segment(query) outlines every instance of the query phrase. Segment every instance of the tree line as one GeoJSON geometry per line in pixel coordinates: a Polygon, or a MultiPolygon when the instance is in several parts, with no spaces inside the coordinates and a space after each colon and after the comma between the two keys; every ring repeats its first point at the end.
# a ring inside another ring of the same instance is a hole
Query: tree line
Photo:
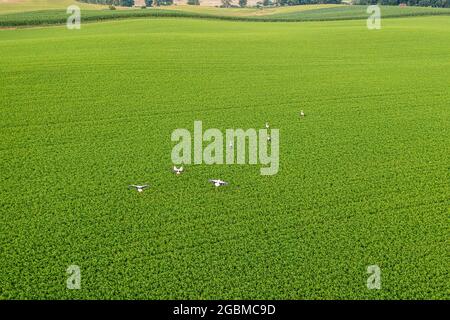
{"type": "MultiPolygon", "coordinates": [[[[134,0],[77,0],[85,3],[100,4],[114,6],[123,6],[130,7],[134,6],[134,0]]],[[[173,0],[145,0],[145,6],[162,5],[171,5],[173,4],[173,0]]]]}
{"type": "Polygon", "coordinates": [[[130,7],[134,5],[134,0],[77,0],[77,1],[86,3],[99,4],[117,6],[125,6],[130,7]]]}
{"type": "MultiPolygon", "coordinates": [[[[265,6],[274,5],[292,5],[315,4],[337,4],[341,3],[341,0],[261,0],[261,4],[265,6]]],[[[79,0],[77,1],[88,3],[109,5],[118,6],[125,6],[130,7],[134,5],[134,0],[79,0]]],[[[172,5],[174,0],[145,0],[146,6],[161,5],[172,5]]],[[[222,6],[227,7],[232,6],[232,0],[221,0],[222,6]]],[[[200,5],[201,0],[187,0],[187,4],[192,5],[200,5]]],[[[239,6],[243,7],[247,5],[247,0],[238,0],[239,6]]]]}
{"type": "MultiPolygon", "coordinates": [[[[377,4],[382,5],[391,5],[396,6],[402,4],[410,6],[435,7],[450,8],[450,0],[353,0],[353,3],[357,5],[373,5],[377,4]]],[[[311,4],[340,4],[343,0],[261,0],[258,4],[261,6],[271,6],[275,5],[282,6],[302,5],[311,4]]],[[[134,0],[79,0],[77,1],[88,3],[101,4],[115,6],[125,6],[130,7],[134,5],[134,0]]],[[[173,0],[145,0],[146,6],[161,6],[173,4],[173,0]]],[[[222,7],[231,7],[233,5],[231,0],[221,0],[222,7]]],[[[202,0],[187,0],[187,4],[192,5],[199,5],[202,0]]],[[[247,6],[247,0],[238,0],[239,6],[243,7],[247,6]]]]}

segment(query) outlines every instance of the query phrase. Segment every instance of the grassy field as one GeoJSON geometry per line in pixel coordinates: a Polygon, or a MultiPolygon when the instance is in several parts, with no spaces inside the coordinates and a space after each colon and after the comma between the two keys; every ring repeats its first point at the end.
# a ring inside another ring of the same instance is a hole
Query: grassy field
{"type": "Polygon", "coordinates": [[[85,24],[80,31],[58,27],[0,30],[0,98],[0,298],[128,299],[205,298],[365,299],[448,298],[448,237],[450,105],[450,21],[447,16],[383,20],[382,30],[368,31],[364,21],[347,21],[299,23],[266,23],[179,19],[130,20],[85,24]],[[193,165],[179,178],[171,173],[171,132],[177,128],[193,129],[193,120],[202,120],[205,128],[261,128],[266,121],[280,130],[280,173],[271,177],[259,175],[260,166],[193,165]],[[67,266],[74,264],[81,267],[82,290],[66,290],[67,266]],[[377,264],[382,270],[382,290],[367,290],[367,266],[377,264]],[[140,194],[126,189],[129,183],[150,183],[152,188],[140,194]],[[230,181],[230,186],[217,190],[207,182],[213,177],[230,181]],[[297,116],[301,108],[308,114],[302,121],[297,116]]]}
{"type": "MultiPolygon", "coordinates": [[[[368,19],[367,6],[329,5],[303,5],[299,6],[260,9],[254,8],[224,8],[189,6],[167,6],[156,8],[148,8],[144,10],[138,8],[117,10],[93,9],[89,7],[82,7],[81,18],[83,22],[87,22],[116,19],[137,18],[176,17],[248,21],[273,22],[284,22],[354,20],[368,19]]],[[[3,11],[0,4],[0,26],[8,27],[38,25],[61,24],[66,23],[68,15],[64,7],[57,9],[50,9],[43,7],[39,10],[14,12],[3,11]]],[[[419,16],[450,15],[450,8],[412,7],[381,6],[382,18],[389,18],[419,16]]]]}

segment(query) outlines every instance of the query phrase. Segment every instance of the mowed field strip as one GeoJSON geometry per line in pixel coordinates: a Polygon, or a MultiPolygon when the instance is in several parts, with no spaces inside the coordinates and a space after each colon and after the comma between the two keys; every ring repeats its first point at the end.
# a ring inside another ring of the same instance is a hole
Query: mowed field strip
{"type": "Polygon", "coordinates": [[[450,104],[450,20],[447,16],[383,20],[381,30],[367,31],[365,20],[303,23],[266,23],[179,19],[129,20],[83,24],[81,30],[68,30],[63,26],[0,31],[0,298],[178,299],[235,298],[317,299],[448,298],[448,239],[450,104]],[[182,176],[172,174],[170,134],[175,128],[193,128],[194,120],[202,120],[205,128],[263,128],[266,121],[280,130],[280,172],[274,176],[260,176],[260,165],[190,165],[182,176]],[[81,267],[82,290],[66,290],[67,267],[74,264],[81,267]],[[382,270],[382,290],[367,290],[367,266],[377,264],[382,270]],[[142,194],[126,189],[129,184],[148,183],[152,186],[142,194]],[[207,179],[222,178],[231,184],[217,191],[207,179]],[[302,108],[308,116],[300,120],[297,113],[302,108]]]}

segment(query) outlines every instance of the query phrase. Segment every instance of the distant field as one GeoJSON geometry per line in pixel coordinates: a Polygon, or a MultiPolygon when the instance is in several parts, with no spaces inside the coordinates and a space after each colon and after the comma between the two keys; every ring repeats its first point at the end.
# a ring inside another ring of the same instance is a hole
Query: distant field
{"type": "MultiPolygon", "coordinates": [[[[355,6],[341,5],[341,6],[325,8],[321,8],[314,10],[309,10],[304,12],[300,11],[281,12],[270,15],[270,18],[276,20],[300,21],[305,20],[315,21],[320,20],[335,20],[358,19],[367,19],[368,16],[367,11],[367,6],[361,6],[353,5],[355,6]]],[[[443,14],[450,15],[450,8],[415,7],[382,6],[380,6],[382,18],[428,15],[436,15],[443,14]]]]}
{"type": "Polygon", "coordinates": [[[79,30],[68,30],[63,26],[0,31],[0,299],[182,299],[448,299],[448,237],[450,106],[450,17],[421,17],[383,20],[381,30],[368,31],[364,20],[299,23],[265,23],[174,18],[121,20],[86,24],[79,30]],[[260,176],[260,165],[190,165],[182,176],[172,174],[170,135],[175,128],[192,128],[194,120],[202,120],[205,128],[262,128],[266,121],[280,130],[280,172],[274,176],[260,176]],[[367,290],[367,266],[376,264],[381,268],[382,290],[367,290]],[[66,290],[67,266],[74,264],[81,268],[81,290],[66,290]],[[151,187],[141,194],[126,188],[131,183],[150,183],[151,187]],[[207,180],[220,177],[231,184],[217,191],[207,180]],[[308,116],[299,120],[301,108],[308,116]]]}
{"type": "Polygon", "coordinates": [[[96,9],[105,8],[106,6],[92,4],[88,4],[80,2],[73,0],[0,0],[0,14],[5,13],[9,13],[29,11],[34,11],[56,9],[63,9],[73,4],[78,6],[83,9],[96,9]]]}
{"type": "MultiPolygon", "coordinates": [[[[93,10],[88,7],[82,10],[82,21],[86,22],[93,21],[132,18],[177,17],[230,20],[279,22],[286,21],[327,21],[338,20],[367,19],[367,6],[329,5],[308,5],[288,7],[259,9],[253,8],[223,8],[188,6],[175,6],[156,8],[139,9],[109,10],[101,9],[93,10]]],[[[58,24],[65,23],[68,16],[65,9],[3,13],[0,6],[0,26],[16,26],[58,24]]],[[[392,6],[381,6],[383,18],[438,15],[450,15],[450,9],[437,8],[411,7],[404,8],[392,6]]]]}
{"type": "Polygon", "coordinates": [[[321,4],[317,5],[310,5],[288,6],[283,7],[263,8],[259,9],[254,7],[252,8],[223,8],[200,6],[181,5],[167,6],[161,7],[158,9],[170,10],[174,10],[186,12],[190,12],[208,14],[219,16],[238,16],[242,17],[253,16],[262,16],[278,14],[285,14],[310,10],[320,9],[327,8],[339,7],[342,5],[330,4],[321,4]]]}

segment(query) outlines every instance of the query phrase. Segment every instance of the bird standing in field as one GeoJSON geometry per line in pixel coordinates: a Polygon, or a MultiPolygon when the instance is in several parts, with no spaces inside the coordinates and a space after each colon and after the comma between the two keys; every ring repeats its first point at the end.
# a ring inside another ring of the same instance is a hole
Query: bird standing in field
{"type": "Polygon", "coordinates": [[[208,181],[212,183],[216,186],[214,187],[218,187],[228,185],[228,182],[222,181],[224,180],[216,179],[211,179],[208,181]]]}
{"type": "Polygon", "coordinates": [[[133,189],[133,188],[137,190],[139,192],[144,192],[142,191],[146,189],[150,186],[147,184],[143,185],[129,185],[128,189],[133,189]]]}
{"type": "Polygon", "coordinates": [[[302,109],[300,112],[300,117],[304,117],[305,115],[304,111],[302,109]]]}
{"type": "Polygon", "coordinates": [[[174,166],[172,171],[177,175],[180,175],[184,170],[183,166],[182,166],[179,168],[178,168],[175,166],[174,166]]]}
{"type": "Polygon", "coordinates": [[[265,125],[266,129],[270,129],[268,128],[270,127],[268,122],[267,121],[265,125]]]}

